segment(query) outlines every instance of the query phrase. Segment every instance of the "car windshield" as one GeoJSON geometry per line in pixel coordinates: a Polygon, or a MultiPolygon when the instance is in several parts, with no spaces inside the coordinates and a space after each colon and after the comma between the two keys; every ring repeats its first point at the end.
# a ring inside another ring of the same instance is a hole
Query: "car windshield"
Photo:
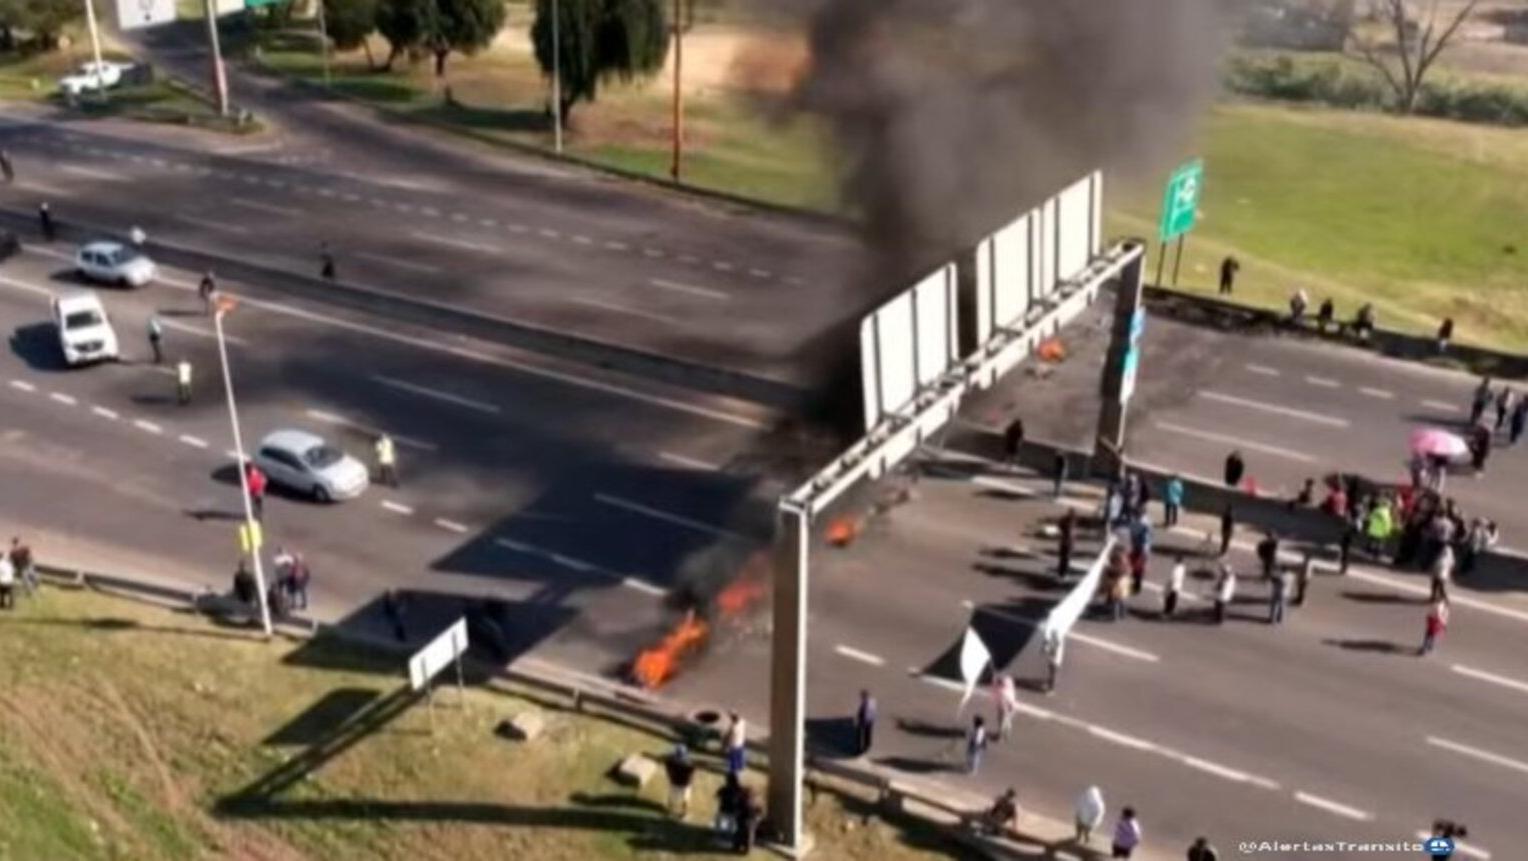
{"type": "Polygon", "coordinates": [[[100,313],[94,310],[83,310],[70,313],[65,316],[65,330],[72,330],[96,326],[104,322],[100,313]]]}
{"type": "Polygon", "coordinates": [[[115,266],[121,266],[131,262],[140,256],[137,251],[127,248],[120,248],[106,255],[109,263],[115,266]]]}
{"type": "Polygon", "coordinates": [[[340,461],[343,457],[343,453],[334,447],[321,444],[307,450],[303,455],[303,459],[308,466],[314,469],[323,469],[340,461]]]}

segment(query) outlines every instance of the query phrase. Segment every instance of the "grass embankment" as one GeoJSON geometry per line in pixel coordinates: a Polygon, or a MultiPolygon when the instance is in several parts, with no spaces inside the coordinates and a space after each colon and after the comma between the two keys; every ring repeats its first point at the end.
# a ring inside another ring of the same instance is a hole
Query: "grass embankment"
{"type": "MultiPolygon", "coordinates": [[[[427,859],[517,858],[559,861],[712,855],[702,822],[709,821],[716,776],[704,774],[688,826],[664,818],[661,774],[641,794],[619,788],[605,776],[610,766],[629,751],[665,752],[667,740],[640,730],[568,712],[511,689],[469,689],[464,711],[449,688],[438,695],[434,733],[423,703],[399,709],[402,684],[398,664],[336,644],[261,643],[196,617],[88,593],[50,591],[0,614],[0,859],[350,858],[427,859]],[[527,745],[494,737],[497,722],[526,709],[540,709],[549,719],[547,734],[527,745]]],[[[924,830],[898,830],[876,818],[862,823],[867,803],[822,792],[809,814],[821,857],[854,861],[918,861],[946,856],[912,846],[938,846],[924,830]]]]}

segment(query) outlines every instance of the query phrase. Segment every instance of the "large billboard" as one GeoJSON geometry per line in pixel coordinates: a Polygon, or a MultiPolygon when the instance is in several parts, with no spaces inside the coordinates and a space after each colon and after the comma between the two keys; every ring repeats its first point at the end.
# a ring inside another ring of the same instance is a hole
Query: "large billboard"
{"type": "Polygon", "coordinates": [[[958,350],[956,335],[956,303],[957,275],[955,264],[946,264],[866,317],[859,328],[866,430],[872,428],[888,415],[899,413],[912,403],[919,388],[935,381],[956,362],[958,350]]]}
{"type": "Polygon", "coordinates": [[[176,18],[176,0],[116,0],[115,4],[116,22],[119,30],[126,31],[157,26],[174,22],[176,18]]]}

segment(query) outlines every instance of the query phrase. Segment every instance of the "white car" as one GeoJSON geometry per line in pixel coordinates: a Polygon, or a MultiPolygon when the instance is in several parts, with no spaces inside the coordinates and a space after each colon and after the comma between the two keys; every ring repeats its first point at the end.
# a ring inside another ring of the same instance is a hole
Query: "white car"
{"type": "Polygon", "coordinates": [[[369,474],[365,465],[315,434],[300,430],[284,429],[271,432],[260,443],[253,460],[272,482],[321,502],[353,498],[361,495],[369,485],[369,474]]]}
{"type": "Polygon", "coordinates": [[[91,362],[115,360],[119,357],[118,341],[107,314],[99,298],[93,293],[78,291],[55,297],[51,302],[54,321],[57,328],[61,348],[66,364],[71,367],[91,362]]]}
{"type": "Polygon", "coordinates": [[[151,259],[136,249],[112,241],[96,241],[83,245],[77,253],[75,263],[77,273],[81,278],[131,287],[141,287],[152,281],[157,275],[157,267],[151,259]]]}
{"type": "Polygon", "coordinates": [[[85,62],[77,72],[61,79],[59,83],[60,90],[72,96],[77,96],[87,91],[112,88],[120,83],[124,72],[132,67],[126,64],[109,61],[93,62],[85,62]]]}

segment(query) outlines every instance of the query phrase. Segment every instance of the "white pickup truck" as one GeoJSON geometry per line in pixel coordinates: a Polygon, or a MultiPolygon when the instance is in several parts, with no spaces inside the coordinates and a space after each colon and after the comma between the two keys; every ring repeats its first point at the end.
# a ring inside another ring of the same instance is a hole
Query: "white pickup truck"
{"type": "Polygon", "coordinates": [[[124,72],[131,68],[130,64],[107,61],[98,62],[85,62],[77,72],[61,79],[59,83],[60,90],[69,96],[78,96],[87,91],[112,88],[120,83],[124,72]]]}

